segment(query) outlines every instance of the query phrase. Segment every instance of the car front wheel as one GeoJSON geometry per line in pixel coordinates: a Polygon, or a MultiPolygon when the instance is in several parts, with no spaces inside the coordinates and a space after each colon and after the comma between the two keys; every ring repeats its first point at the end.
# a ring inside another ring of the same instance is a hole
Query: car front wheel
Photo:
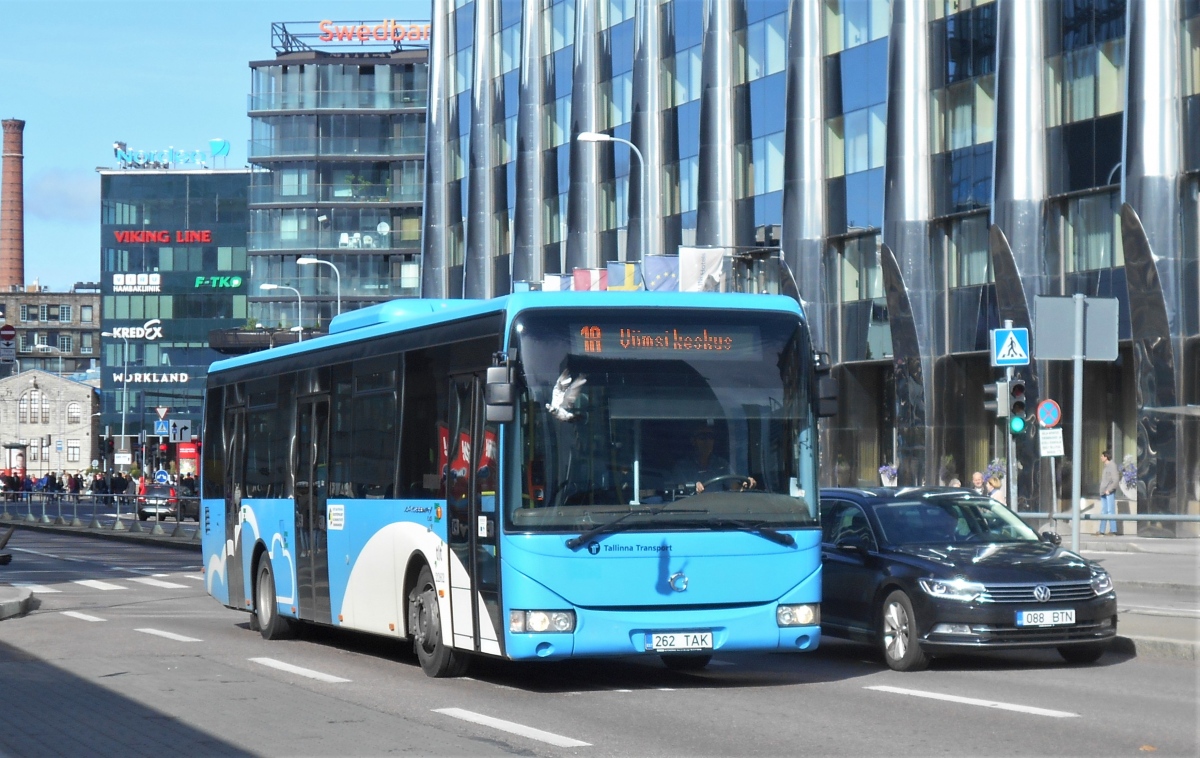
{"type": "Polygon", "coordinates": [[[929,664],[928,656],[921,650],[918,639],[916,620],[910,599],[903,591],[897,590],[887,596],[881,608],[879,632],[879,642],[885,659],[890,668],[897,671],[914,671],[923,669],[929,664]]]}

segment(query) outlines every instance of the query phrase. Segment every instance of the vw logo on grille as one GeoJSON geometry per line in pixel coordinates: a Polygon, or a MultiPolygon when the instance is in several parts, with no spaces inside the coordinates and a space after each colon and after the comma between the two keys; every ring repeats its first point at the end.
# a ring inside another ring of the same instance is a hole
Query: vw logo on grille
{"type": "Polygon", "coordinates": [[[671,576],[668,581],[669,586],[676,592],[682,592],[687,589],[689,580],[687,576],[682,572],[678,572],[671,576]]]}
{"type": "Polygon", "coordinates": [[[1036,585],[1033,590],[1033,595],[1036,600],[1043,603],[1048,602],[1051,598],[1051,591],[1049,587],[1045,585],[1036,585]]]}

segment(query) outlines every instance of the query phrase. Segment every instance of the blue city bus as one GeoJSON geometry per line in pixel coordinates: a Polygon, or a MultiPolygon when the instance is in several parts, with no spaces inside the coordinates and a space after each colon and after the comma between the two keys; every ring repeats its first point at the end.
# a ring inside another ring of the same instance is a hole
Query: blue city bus
{"type": "Polygon", "coordinates": [[[821,569],[817,472],[818,368],[803,313],[794,299],[775,295],[621,292],[529,292],[484,301],[400,300],[336,316],[326,336],[217,362],[208,372],[202,454],[203,550],[207,592],[226,606],[252,613],[251,622],[268,640],[285,636],[299,623],[319,624],[410,640],[426,674],[460,675],[473,655],[521,660],[654,654],[671,669],[700,669],[716,651],[811,651],[819,644],[821,569]]]}

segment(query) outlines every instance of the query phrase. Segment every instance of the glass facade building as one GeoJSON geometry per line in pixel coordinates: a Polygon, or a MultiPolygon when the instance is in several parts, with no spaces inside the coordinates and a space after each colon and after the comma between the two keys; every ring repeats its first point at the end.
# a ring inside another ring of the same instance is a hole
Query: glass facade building
{"type": "Polygon", "coordinates": [[[209,348],[209,332],[247,323],[247,202],[250,174],[247,170],[101,170],[101,314],[104,332],[99,345],[101,372],[100,429],[118,437],[124,425],[126,436],[155,435],[156,408],[169,408],[168,420],[190,426],[198,435],[207,367],[223,356],[209,348]]]}
{"type": "Polygon", "coordinates": [[[276,40],[284,40],[275,59],[250,63],[252,89],[248,104],[252,131],[248,154],[255,169],[250,182],[249,288],[251,318],[269,328],[292,328],[300,317],[305,328],[323,328],[336,312],[339,286],[343,310],[419,294],[421,204],[424,188],[425,113],[427,97],[427,50],[422,42],[398,44],[385,52],[357,52],[321,50],[288,33],[284,25],[276,23],[276,40]],[[297,265],[301,257],[319,258],[338,267],[336,273],[327,265],[297,265]],[[261,291],[262,283],[298,289],[299,296],[288,290],[261,291]]]}
{"type": "MultiPolygon", "coordinates": [[[[1141,512],[1200,510],[1200,242],[1200,2],[1193,0],[675,0],[433,0],[422,276],[425,297],[492,297],[551,274],[675,252],[682,246],[736,247],[774,238],[795,275],[819,345],[830,353],[842,386],[841,412],[827,427],[825,483],[876,484],[881,463],[896,463],[901,484],[960,482],[1005,454],[1006,438],[983,406],[982,387],[1000,376],[989,363],[989,332],[1006,321],[1032,328],[1038,296],[1112,297],[1120,301],[1119,361],[1088,363],[1083,387],[1076,387],[1065,362],[1037,360],[1018,371],[1037,400],[1051,398],[1069,408],[1074,390],[1083,392],[1084,418],[1066,420],[1066,439],[1082,423],[1082,495],[1095,497],[1103,448],[1137,465],[1138,484],[1127,502],[1141,512]],[[645,172],[623,144],[578,141],[585,131],[631,140],[645,159],[645,172]]],[[[1069,496],[1071,478],[1044,466],[1034,429],[1019,439],[1009,473],[1017,479],[1020,509],[1047,510],[1069,496]]]]}

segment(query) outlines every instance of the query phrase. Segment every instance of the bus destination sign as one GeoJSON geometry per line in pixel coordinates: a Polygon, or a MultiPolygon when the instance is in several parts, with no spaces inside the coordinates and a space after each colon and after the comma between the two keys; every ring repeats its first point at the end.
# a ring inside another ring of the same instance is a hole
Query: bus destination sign
{"type": "Polygon", "coordinates": [[[634,326],[577,324],[571,327],[573,353],[579,354],[642,359],[676,359],[686,357],[713,360],[734,359],[738,360],[761,359],[762,351],[761,334],[756,327],[720,327],[712,328],[694,327],[634,326]]]}

